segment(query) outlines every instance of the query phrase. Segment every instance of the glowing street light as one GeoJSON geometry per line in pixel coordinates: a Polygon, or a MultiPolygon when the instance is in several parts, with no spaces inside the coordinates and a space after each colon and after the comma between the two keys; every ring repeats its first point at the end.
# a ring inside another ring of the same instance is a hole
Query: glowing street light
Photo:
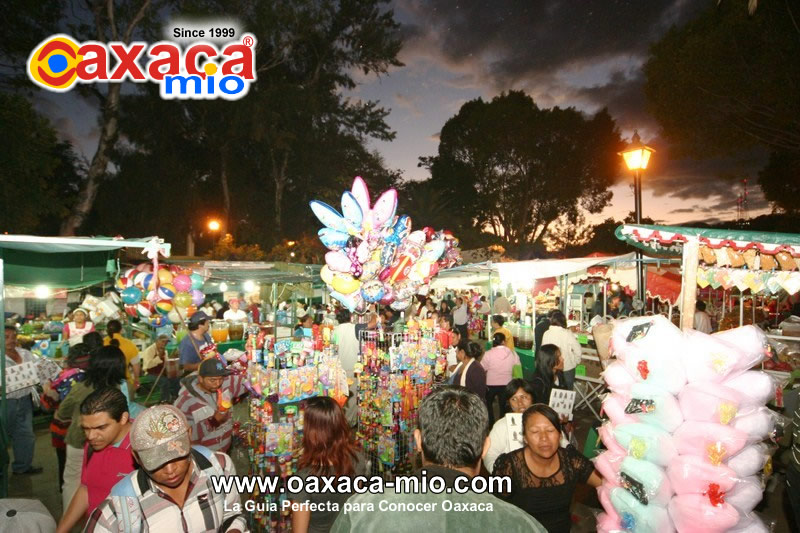
{"type": "Polygon", "coordinates": [[[227,283],[223,282],[221,284],[220,282],[219,288],[221,292],[225,292],[228,290],[228,286],[227,283]]]}
{"type": "MultiPolygon", "coordinates": [[[[641,224],[642,198],[641,174],[647,167],[652,154],[656,152],[654,149],[642,143],[638,131],[635,131],[630,144],[626,150],[619,153],[623,158],[628,169],[634,172],[634,189],[635,211],[635,220],[636,224],[641,224]]],[[[643,272],[642,257],[641,251],[637,249],[636,253],[637,263],[637,297],[643,302],[645,301],[643,290],[645,285],[643,272]]]]}
{"type": "Polygon", "coordinates": [[[221,223],[217,220],[213,219],[208,222],[207,226],[210,231],[214,232],[219,231],[221,227],[221,223]]]}
{"type": "Polygon", "coordinates": [[[250,293],[255,291],[256,289],[256,284],[255,282],[251,280],[246,280],[243,285],[244,291],[250,293]]]}
{"type": "Polygon", "coordinates": [[[34,295],[36,299],[48,299],[50,296],[50,288],[44,285],[39,285],[34,288],[34,295]]]}

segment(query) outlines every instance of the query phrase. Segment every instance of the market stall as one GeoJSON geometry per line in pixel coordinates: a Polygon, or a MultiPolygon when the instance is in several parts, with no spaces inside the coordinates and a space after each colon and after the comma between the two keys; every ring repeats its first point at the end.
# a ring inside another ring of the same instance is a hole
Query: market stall
{"type": "MultiPolygon", "coordinates": [[[[47,295],[59,290],[80,290],[111,280],[118,271],[118,251],[125,248],[140,249],[148,257],[161,255],[170,256],[170,245],[155,237],[142,239],[63,237],[45,237],[22,235],[0,235],[0,313],[5,313],[5,286],[15,286],[33,290],[37,286],[41,295],[46,288],[47,295]]],[[[5,422],[7,418],[6,388],[5,348],[3,344],[0,348],[0,382],[3,386],[0,395],[0,454],[5,453],[7,441],[5,422]]],[[[0,487],[0,498],[7,494],[8,480],[7,461],[0,461],[2,465],[2,483],[0,487]]]]}

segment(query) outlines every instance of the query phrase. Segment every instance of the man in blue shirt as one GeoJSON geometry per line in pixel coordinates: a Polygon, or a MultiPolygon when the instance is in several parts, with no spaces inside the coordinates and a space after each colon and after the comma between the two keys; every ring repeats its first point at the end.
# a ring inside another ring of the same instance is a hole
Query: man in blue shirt
{"type": "Polygon", "coordinates": [[[189,372],[196,371],[203,359],[200,354],[203,347],[214,342],[208,333],[210,326],[210,318],[202,311],[196,311],[189,320],[188,328],[189,332],[182,340],[179,346],[180,362],[184,369],[189,372]]]}

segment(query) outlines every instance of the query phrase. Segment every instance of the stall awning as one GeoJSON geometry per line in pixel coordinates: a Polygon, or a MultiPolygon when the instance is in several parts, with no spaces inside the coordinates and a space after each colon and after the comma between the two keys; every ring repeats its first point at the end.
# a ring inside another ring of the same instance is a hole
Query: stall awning
{"type": "Polygon", "coordinates": [[[237,282],[252,281],[256,283],[277,283],[281,284],[294,283],[321,283],[320,272],[322,265],[311,265],[281,262],[245,261],[198,261],[175,260],[174,263],[189,264],[195,269],[204,273],[208,282],[237,282]]]}
{"type": "Polygon", "coordinates": [[[729,247],[737,251],[756,249],[762,254],[773,255],[783,251],[789,252],[793,257],[800,257],[800,234],[794,234],[737,230],[695,228],[676,226],[644,225],[626,224],[617,228],[615,232],[618,239],[651,253],[672,255],[676,256],[681,254],[681,246],[691,237],[697,237],[701,245],[714,249],[729,247]]]}
{"type": "Polygon", "coordinates": [[[138,248],[143,249],[155,246],[159,247],[165,255],[169,255],[170,245],[155,237],[131,239],[100,237],[48,237],[21,235],[0,235],[0,246],[4,267],[4,281],[6,285],[29,286],[44,284],[53,287],[69,289],[97,284],[109,279],[116,269],[113,259],[117,250],[124,248],[138,248]]]}

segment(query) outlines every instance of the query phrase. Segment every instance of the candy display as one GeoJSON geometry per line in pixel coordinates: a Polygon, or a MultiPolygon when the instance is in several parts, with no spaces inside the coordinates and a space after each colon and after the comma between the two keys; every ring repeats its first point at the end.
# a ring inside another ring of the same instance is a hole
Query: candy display
{"type": "Polygon", "coordinates": [[[603,400],[603,409],[609,419],[598,432],[607,450],[595,458],[595,466],[605,479],[597,494],[605,511],[598,518],[598,531],[622,530],[635,532],[676,531],[680,532],[764,531],[766,527],[752,511],[763,497],[763,475],[769,474],[770,448],[761,442],[775,433],[777,415],[764,405],[774,394],[775,384],[766,373],[748,370],[768,356],[764,334],[755,327],[744,327],[709,336],[695,331],[682,332],[661,316],[618,320],[612,333],[611,352],[618,359],[608,366],[603,376],[612,392],[603,400]]]}
{"type": "Polygon", "coordinates": [[[326,263],[320,274],[332,296],[352,312],[364,313],[369,303],[379,303],[400,311],[408,308],[414,295],[424,291],[438,271],[458,265],[461,261],[458,240],[447,230],[435,232],[430,226],[412,232],[411,219],[405,215],[395,216],[397,205],[397,192],[393,189],[384,192],[372,206],[366,182],[360,177],[356,177],[350,190],[343,193],[341,200],[342,213],[323,202],[315,200],[310,203],[311,210],[324,226],[318,234],[322,243],[330,250],[325,256],[326,263]]]}
{"type": "Polygon", "coordinates": [[[443,376],[446,365],[446,357],[432,332],[418,330],[412,333],[363,332],[361,340],[362,357],[356,367],[358,382],[358,404],[359,412],[357,438],[372,461],[373,474],[382,475],[389,479],[396,475],[409,473],[411,469],[411,456],[413,452],[412,434],[416,426],[417,410],[421,399],[430,392],[436,378],[443,376]]]}
{"type": "MultiPolygon", "coordinates": [[[[251,475],[269,477],[278,476],[283,480],[296,473],[302,439],[304,400],[317,396],[330,396],[343,405],[349,392],[346,374],[343,370],[334,346],[330,344],[330,335],[324,335],[324,328],[314,328],[312,338],[299,340],[283,339],[277,341],[264,329],[251,325],[247,331],[244,353],[230,350],[224,355],[234,373],[247,373],[246,386],[250,392],[250,420],[244,432],[249,455],[251,475]]],[[[260,503],[252,515],[252,531],[259,532],[291,531],[290,510],[281,507],[287,496],[276,486],[276,493],[260,494],[258,487],[251,497],[260,503]]],[[[219,397],[220,406],[224,407],[225,397],[219,397]]]]}

